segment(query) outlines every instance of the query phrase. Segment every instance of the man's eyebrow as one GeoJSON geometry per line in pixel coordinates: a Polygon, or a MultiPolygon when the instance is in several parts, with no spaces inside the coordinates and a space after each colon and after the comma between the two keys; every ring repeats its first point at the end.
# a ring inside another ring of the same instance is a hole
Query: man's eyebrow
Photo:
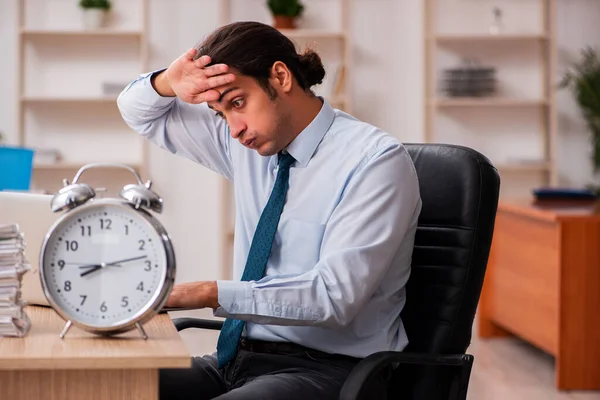
{"type": "MultiPolygon", "coordinates": [[[[232,87],[223,91],[223,93],[222,93],[217,101],[217,102],[221,103],[224,97],[229,93],[235,90],[240,89],[239,87],[232,87]]],[[[214,111],[214,108],[207,103],[208,107],[212,110],[214,111]]]]}
{"type": "Polygon", "coordinates": [[[232,91],[239,89],[239,87],[231,87],[222,92],[221,95],[217,101],[217,102],[221,103],[226,94],[230,93],[232,91]]]}

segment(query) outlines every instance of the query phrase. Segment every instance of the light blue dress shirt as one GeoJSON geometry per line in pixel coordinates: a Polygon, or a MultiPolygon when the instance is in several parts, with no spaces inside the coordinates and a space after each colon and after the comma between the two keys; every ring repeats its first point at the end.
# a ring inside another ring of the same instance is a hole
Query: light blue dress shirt
{"type": "Polygon", "coordinates": [[[160,97],[152,87],[149,73],[141,76],[125,88],[118,98],[118,106],[125,121],[134,130],[162,148],[192,160],[222,175],[235,183],[236,213],[233,269],[235,281],[217,281],[219,307],[214,315],[247,321],[244,335],[252,339],[272,341],[288,341],[322,351],[364,357],[376,351],[403,350],[408,340],[399,314],[405,303],[405,285],[409,276],[414,239],[421,203],[417,175],[411,159],[403,145],[391,135],[332,107],[326,101],[316,117],[286,149],[297,161],[291,166],[288,194],[264,278],[258,281],[239,282],[259,218],[271,192],[277,173],[278,156],[262,156],[231,138],[226,123],[204,104],[192,105],[176,98],[160,97]]]}

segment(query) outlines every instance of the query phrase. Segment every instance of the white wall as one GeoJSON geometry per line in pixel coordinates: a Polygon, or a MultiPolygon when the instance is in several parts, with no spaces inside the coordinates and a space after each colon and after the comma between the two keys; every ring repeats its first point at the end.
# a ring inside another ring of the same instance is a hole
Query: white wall
{"type": "MultiPolygon", "coordinates": [[[[580,115],[579,110],[570,93],[566,91],[560,91],[557,96],[559,134],[560,138],[557,150],[558,165],[561,179],[567,184],[576,186],[590,183],[593,179],[590,155],[590,138],[583,120],[580,115]]],[[[559,73],[580,57],[580,48],[591,45],[600,50],[600,3],[596,0],[564,0],[559,3],[557,14],[558,46],[558,67],[559,73]]]]}
{"type": "MultiPolygon", "coordinates": [[[[353,0],[351,36],[354,42],[351,92],[356,116],[386,129],[403,141],[420,141],[423,137],[423,80],[424,76],[422,23],[423,19],[422,0],[353,0]]],[[[220,196],[220,178],[213,173],[154,148],[151,153],[151,173],[157,189],[165,199],[166,211],[162,219],[175,242],[179,264],[178,282],[218,278],[221,255],[219,244],[221,229],[218,218],[222,207],[220,196]]],[[[216,0],[151,0],[150,27],[150,69],[162,68],[220,23],[216,0]]],[[[16,20],[17,0],[1,0],[0,6],[0,132],[7,134],[11,142],[16,141],[16,65],[17,49],[16,20]]],[[[588,182],[591,168],[587,157],[588,135],[569,94],[559,93],[560,125],[559,166],[563,183],[577,185],[588,182]]],[[[558,38],[560,65],[577,54],[581,46],[598,44],[600,40],[598,22],[600,15],[600,6],[596,0],[558,0],[558,38]]],[[[317,12],[317,5],[336,11],[336,0],[306,0],[309,7],[305,25],[337,24],[337,16],[317,12]]],[[[268,19],[268,15],[262,7],[263,0],[235,0],[234,17],[268,19]]],[[[56,3],[76,3],[76,0],[51,0],[56,3]]],[[[121,3],[134,2],[138,0],[114,0],[121,3]]],[[[522,2],[535,2],[539,0],[518,0],[522,2]]]]}

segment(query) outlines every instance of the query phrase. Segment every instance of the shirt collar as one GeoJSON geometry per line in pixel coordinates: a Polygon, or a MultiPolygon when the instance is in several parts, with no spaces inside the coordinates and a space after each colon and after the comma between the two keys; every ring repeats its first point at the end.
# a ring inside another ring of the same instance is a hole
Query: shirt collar
{"type": "Polygon", "coordinates": [[[327,101],[321,97],[319,97],[323,102],[322,108],[315,118],[311,122],[290,144],[286,149],[294,158],[296,162],[295,166],[305,168],[312,157],[317,147],[332,124],[335,116],[335,111],[327,101]]]}

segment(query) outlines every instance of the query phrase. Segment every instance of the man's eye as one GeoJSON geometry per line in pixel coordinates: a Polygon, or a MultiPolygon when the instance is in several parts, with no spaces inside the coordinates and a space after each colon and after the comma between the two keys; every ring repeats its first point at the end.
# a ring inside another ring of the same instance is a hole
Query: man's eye
{"type": "Polygon", "coordinates": [[[244,104],[244,103],[243,99],[237,99],[233,101],[232,104],[234,108],[239,108],[243,106],[244,104]]]}
{"type": "Polygon", "coordinates": [[[224,117],[222,113],[220,112],[215,112],[215,115],[219,117],[224,119],[224,117]]]}

